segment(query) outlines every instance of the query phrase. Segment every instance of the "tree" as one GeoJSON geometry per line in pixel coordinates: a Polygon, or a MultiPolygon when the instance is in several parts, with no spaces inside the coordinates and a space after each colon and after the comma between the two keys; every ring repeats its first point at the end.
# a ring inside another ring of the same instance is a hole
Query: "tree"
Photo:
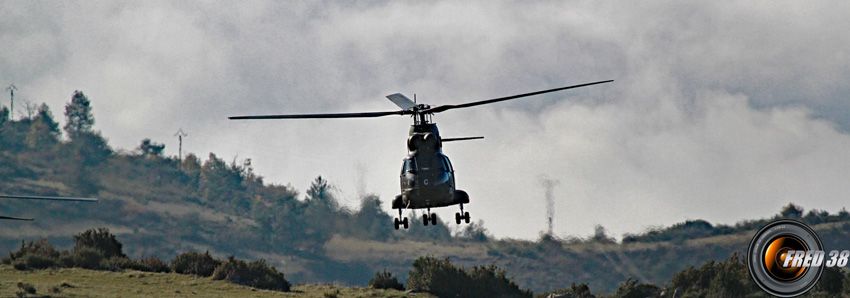
{"type": "Polygon", "coordinates": [[[214,154],[210,153],[209,158],[204,164],[201,169],[199,186],[204,200],[209,203],[215,206],[225,206],[234,209],[239,212],[247,212],[250,207],[250,201],[246,198],[245,189],[243,185],[244,175],[244,168],[236,164],[235,161],[228,166],[224,160],[219,158],[214,154]]]}
{"type": "Polygon", "coordinates": [[[311,203],[325,208],[328,210],[335,210],[339,207],[338,203],[331,192],[333,188],[328,182],[328,181],[319,176],[311,183],[311,185],[306,193],[307,197],[307,201],[311,203]]]}
{"type": "Polygon", "coordinates": [[[31,149],[53,148],[53,146],[57,144],[61,133],[58,127],[58,123],[53,118],[53,116],[49,108],[46,104],[42,103],[37,109],[36,116],[32,120],[25,141],[26,145],[31,149]]]}
{"type": "Polygon", "coordinates": [[[621,283],[619,287],[615,293],[610,297],[615,298],[634,298],[655,297],[660,292],[660,288],[656,285],[644,283],[639,283],[638,280],[633,279],[630,277],[625,282],[621,283]]]}
{"type": "Polygon", "coordinates": [[[34,121],[30,126],[30,128],[25,139],[25,142],[30,149],[39,149],[52,148],[58,141],[50,131],[50,129],[44,122],[40,121],[34,121]]]}
{"type": "Polygon", "coordinates": [[[783,208],[780,213],[781,218],[799,219],[803,214],[804,209],[803,208],[792,203],[790,203],[784,207],[783,208]]]}
{"type": "Polygon", "coordinates": [[[158,157],[162,156],[162,152],[166,146],[164,144],[152,142],[148,137],[142,140],[140,145],[137,149],[141,151],[142,156],[147,156],[158,157]]]}
{"type": "Polygon", "coordinates": [[[57,138],[61,135],[61,131],[59,129],[59,125],[54,119],[54,117],[48,106],[43,102],[38,108],[36,116],[33,120],[43,122],[48,128],[51,133],[57,138]]]}
{"type": "Polygon", "coordinates": [[[10,116],[10,112],[8,108],[4,106],[3,106],[1,107],[0,108],[0,128],[7,122],[8,122],[10,116]]]}
{"type": "Polygon", "coordinates": [[[75,91],[70,103],[67,104],[65,108],[66,124],[64,128],[70,139],[73,139],[82,133],[91,132],[95,121],[89,99],[84,95],[82,91],[75,91]]]}
{"type": "Polygon", "coordinates": [[[349,233],[360,238],[383,241],[387,239],[391,236],[392,230],[389,224],[393,219],[381,208],[382,203],[378,196],[374,195],[366,195],[361,200],[360,208],[353,216],[354,225],[349,225],[350,229],[349,233]]]}
{"type": "Polygon", "coordinates": [[[484,227],[482,219],[477,222],[473,222],[467,225],[460,230],[457,236],[466,239],[476,242],[487,242],[489,238],[487,234],[487,229],[484,227]]]}
{"type": "Polygon", "coordinates": [[[124,258],[125,256],[122,251],[122,244],[116,240],[115,235],[111,234],[107,228],[100,228],[96,229],[90,229],[73,237],[75,244],[74,250],[77,251],[87,247],[98,251],[102,254],[104,258],[110,258],[115,256],[124,258]]]}

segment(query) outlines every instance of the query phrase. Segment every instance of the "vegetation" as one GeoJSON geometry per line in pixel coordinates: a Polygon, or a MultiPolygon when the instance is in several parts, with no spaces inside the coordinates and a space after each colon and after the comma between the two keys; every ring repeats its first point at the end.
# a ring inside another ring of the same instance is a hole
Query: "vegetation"
{"type": "Polygon", "coordinates": [[[533,293],[529,290],[523,290],[510,279],[506,277],[505,271],[494,265],[474,267],[470,270],[453,265],[448,258],[443,259],[427,256],[419,258],[413,262],[413,269],[408,280],[407,288],[411,290],[428,292],[440,297],[531,297],[533,293]]]}
{"type": "Polygon", "coordinates": [[[213,258],[208,251],[203,254],[189,251],[176,257],[171,262],[171,268],[175,273],[197,275],[197,276],[206,277],[212,276],[215,271],[215,269],[221,265],[221,261],[213,258]]]}
{"type": "Polygon", "coordinates": [[[275,268],[266,264],[264,260],[255,261],[248,263],[242,260],[238,260],[232,256],[226,261],[216,268],[212,275],[212,280],[226,280],[234,283],[262,289],[282,291],[289,291],[291,286],[289,282],[284,278],[284,274],[280,272],[275,268]]]}
{"type": "MultiPolygon", "coordinates": [[[[385,200],[375,195],[364,195],[354,210],[340,205],[334,184],[319,175],[305,191],[288,185],[268,184],[251,167],[249,160],[229,160],[212,153],[200,156],[189,153],[182,159],[164,154],[165,145],[140,135],[140,145],[132,150],[114,149],[95,127],[93,108],[97,102],[76,90],[64,110],[65,122],[61,127],[46,104],[37,105],[24,117],[10,117],[8,107],[0,107],[0,193],[47,195],[90,195],[102,198],[95,208],[85,204],[1,200],[2,214],[37,217],[36,222],[9,222],[10,229],[0,230],[0,246],[10,253],[2,262],[25,272],[79,268],[126,272],[167,273],[205,277],[216,277],[258,287],[266,282],[270,288],[283,289],[278,276],[301,283],[331,283],[352,285],[397,286],[403,280],[410,289],[430,289],[445,294],[458,289],[451,287],[445,291],[428,279],[453,277],[526,297],[531,294],[519,287],[577,297],[646,295],[675,292],[691,297],[753,292],[748,280],[741,277],[740,260],[732,262],[730,256],[741,255],[754,231],[775,218],[792,218],[812,224],[826,247],[845,247],[850,234],[850,214],[844,209],[834,215],[822,210],[806,210],[795,204],[784,205],[774,217],[721,226],[696,219],[615,239],[598,225],[589,238],[562,238],[546,234],[536,241],[492,238],[481,221],[451,231],[441,218],[437,226],[411,225],[409,230],[393,230],[391,215],[382,210],[385,200]],[[47,238],[22,243],[22,235],[42,235],[47,238]],[[426,254],[434,257],[415,259],[426,254]]],[[[815,293],[850,295],[850,282],[841,271],[828,273],[815,293]]],[[[68,291],[58,284],[42,285],[31,282],[43,295],[53,290],[68,291]]],[[[346,289],[331,288],[321,293],[346,297],[346,289]]],[[[16,288],[16,284],[2,285],[0,291],[16,288]]]]}
{"type": "Polygon", "coordinates": [[[398,281],[397,277],[390,273],[385,270],[382,272],[377,272],[375,276],[368,283],[369,287],[379,289],[387,289],[404,290],[404,285],[398,281]]]}
{"type": "Polygon", "coordinates": [[[174,273],[154,273],[129,270],[120,272],[104,271],[95,271],[78,268],[63,268],[29,271],[18,271],[7,265],[0,265],[0,297],[17,297],[16,292],[23,291],[15,285],[20,281],[32,287],[36,294],[25,294],[31,297],[87,297],[98,298],[125,297],[130,298],[143,297],[275,297],[324,298],[326,293],[335,293],[339,297],[414,298],[433,298],[434,296],[424,293],[406,293],[401,291],[313,284],[299,285],[292,286],[291,292],[269,291],[236,284],[230,282],[174,273]]]}

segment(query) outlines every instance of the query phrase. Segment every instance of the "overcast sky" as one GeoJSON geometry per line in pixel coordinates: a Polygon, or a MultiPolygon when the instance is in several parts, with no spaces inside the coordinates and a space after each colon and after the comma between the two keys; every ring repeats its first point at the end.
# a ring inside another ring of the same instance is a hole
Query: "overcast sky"
{"type": "MultiPolygon", "coordinates": [[[[135,2],[3,1],[0,11],[0,85],[17,85],[15,111],[22,111],[22,100],[48,104],[59,120],[75,89],[83,91],[93,103],[96,125],[114,148],[132,150],[146,137],[166,144],[166,154],[177,155],[177,128],[185,130],[184,150],[206,158],[210,151],[227,160],[252,158],[254,169],[270,183],[289,184],[303,192],[318,174],[336,184],[343,205],[357,206],[360,192],[379,194],[389,213],[389,202],[398,192],[399,176],[410,119],[400,116],[370,119],[231,121],[226,116],[254,114],[379,111],[398,109],[383,96],[399,92],[433,105],[459,103],[607,79],[615,82],[497,104],[450,111],[434,116],[444,137],[485,136],[484,140],[450,143],[443,148],[455,166],[458,186],[472,196],[466,210],[498,237],[536,239],[547,226],[543,178],[556,180],[554,232],[558,235],[587,237],[598,223],[617,236],[695,218],[725,224],[770,216],[790,202],[835,213],[847,204],[850,187],[850,34],[850,3],[843,1],[791,2],[763,1],[638,2],[610,1],[376,1],[309,3],[303,1],[135,2]]],[[[441,218],[453,218],[456,206],[438,210],[441,218]]],[[[8,92],[0,103],[9,105],[8,92]]]]}

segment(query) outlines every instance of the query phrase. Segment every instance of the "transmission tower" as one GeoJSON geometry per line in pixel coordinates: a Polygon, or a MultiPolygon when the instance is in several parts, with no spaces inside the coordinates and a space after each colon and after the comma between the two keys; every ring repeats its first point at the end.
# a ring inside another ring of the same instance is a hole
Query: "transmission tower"
{"type": "Polygon", "coordinates": [[[8,90],[10,93],[10,120],[13,116],[14,114],[14,91],[19,89],[13,84],[9,84],[11,85],[4,90],[8,90]]]}
{"type": "Polygon", "coordinates": [[[181,168],[182,166],[182,139],[184,136],[188,136],[188,134],[183,131],[181,127],[180,129],[173,135],[178,137],[178,149],[179,147],[178,154],[178,158],[181,163],[181,168]]]}

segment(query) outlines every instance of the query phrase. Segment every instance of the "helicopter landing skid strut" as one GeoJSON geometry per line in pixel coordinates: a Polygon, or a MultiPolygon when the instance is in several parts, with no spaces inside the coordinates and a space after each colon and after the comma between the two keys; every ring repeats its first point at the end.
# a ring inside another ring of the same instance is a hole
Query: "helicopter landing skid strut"
{"type": "Polygon", "coordinates": [[[468,212],[464,212],[463,209],[463,204],[459,204],[460,206],[461,212],[457,213],[456,214],[455,219],[456,217],[456,222],[457,224],[461,224],[461,220],[468,224],[470,223],[470,216],[468,212]]]}
{"type": "Polygon", "coordinates": [[[429,223],[432,225],[437,225],[437,218],[436,214],[430,212],[430,207],[427,207],[427,212],[423,216],[423,224],[428,227],[429,223]]]}
{"type": "Polygon", "coordinates": [[[397,231],[400,227],[402,227],[407,230],[409,226],[409,222],[407,217],[402,217],[402,209],[398,207],[399,216],[398,218],[394,218],[394,226],[397,231]]]}

